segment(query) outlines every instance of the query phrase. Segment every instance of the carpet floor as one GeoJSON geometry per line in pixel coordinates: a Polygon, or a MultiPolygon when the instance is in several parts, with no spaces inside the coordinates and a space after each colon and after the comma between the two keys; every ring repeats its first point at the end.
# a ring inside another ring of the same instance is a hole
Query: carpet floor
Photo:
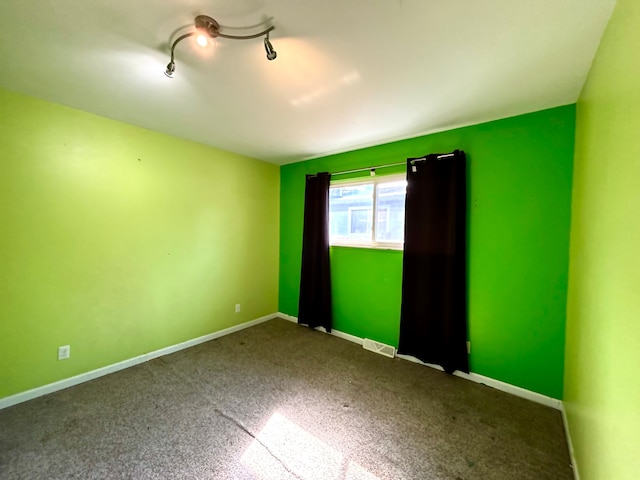
{"type": "Polygon", "coordinates": [[[0,411],[0,479],[131,479],[382,480],[573,479],[560,412],[553,409],[407,361],[382,357],[347,341],[282,320],[276,319],[195,347],[0,411]]]}

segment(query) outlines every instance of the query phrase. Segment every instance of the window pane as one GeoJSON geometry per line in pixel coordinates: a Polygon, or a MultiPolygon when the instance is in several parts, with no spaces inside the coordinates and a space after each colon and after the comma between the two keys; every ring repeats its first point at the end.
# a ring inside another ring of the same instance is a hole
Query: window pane
{"type": "Polygon", "coordinates": [[[329,214],[330,226],[330,243],[341,242],[351,242],[372,241],[373,184],[330,187],[330,210],[329,214]]]}
{"type": "Polygon", "coordinates": [[[377,184],[377,200],[376,227],[375,242],[386,242],[403,243],[404,233],[404,216],[406,185],[406,180],[377,184]]]}

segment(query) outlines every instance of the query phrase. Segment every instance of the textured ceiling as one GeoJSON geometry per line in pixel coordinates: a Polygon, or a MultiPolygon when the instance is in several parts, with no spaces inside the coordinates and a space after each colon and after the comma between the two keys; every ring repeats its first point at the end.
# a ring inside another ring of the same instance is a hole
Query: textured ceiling
{"type": "Polygon", "coordinates": [[[118,120],[280,164],[576,102],[616,0],[211,0],[207,1],[107,0],[3,0],[0,4],[0,44],[3,66],[0,86],[118,120]],[[221,24],[223,33],[251,34],[270,22],[276,27],[270,37],[279,58],[267,62],[261,39],[238,41],[220,38],[203,50],[189,38],[176,47],[176,78],[170,79],[162,74],[169,59],[169,42],[190,27],[196,14],[209,14],[221,24]]]}

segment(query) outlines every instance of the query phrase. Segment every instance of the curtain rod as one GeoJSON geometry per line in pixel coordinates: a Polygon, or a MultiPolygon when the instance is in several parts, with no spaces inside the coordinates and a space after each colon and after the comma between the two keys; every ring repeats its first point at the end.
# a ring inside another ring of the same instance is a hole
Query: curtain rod
{"type": "MultiPolygon", "coordinates": [[[[399,162],[397,163],[387,164],[375,166],[343,171],[336,172],[330,174],[331,176],[355,173],[363,171],[373,171],[380,168],[386,168],[396,166],[406,165],[406,162],[399,162]]],[[[409,160],[412,164],[419,161],[425,161],[427,158],[427,156],[423,157],[415,158],[409,160]]],[[[455,156],[455,154],[453,153],[438,155],[437,158],[438,159],[446,158],[455,156]]]]}

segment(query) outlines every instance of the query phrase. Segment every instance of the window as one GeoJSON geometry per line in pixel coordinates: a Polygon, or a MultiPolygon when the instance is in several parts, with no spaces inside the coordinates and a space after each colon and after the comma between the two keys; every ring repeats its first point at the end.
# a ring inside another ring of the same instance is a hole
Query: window
{"type": "Polygon", "coordinates": [[[373,248],[385,248],[402,249],[404,238],[404,214],[406,187],[406,181],[404,175],[392,175],[363,179],[332,182],[329,197],[330,210],[329,215],[330,245],[359,246],[373,248]]]}

